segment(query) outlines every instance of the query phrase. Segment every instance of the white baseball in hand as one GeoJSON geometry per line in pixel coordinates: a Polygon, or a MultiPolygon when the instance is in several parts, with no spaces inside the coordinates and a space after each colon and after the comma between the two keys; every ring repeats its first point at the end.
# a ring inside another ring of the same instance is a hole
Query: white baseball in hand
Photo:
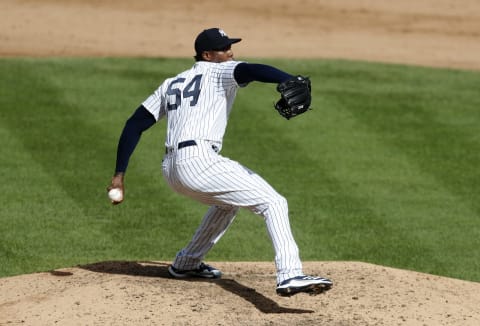
{"type": "Polygon", "coordinates": [[[109,195],[110,200],[117,202],[120,202],[123,198],[123,194],[121,190],[122,189],[116,188],[112,188],[108,193],[108,197],[109,195]]]}

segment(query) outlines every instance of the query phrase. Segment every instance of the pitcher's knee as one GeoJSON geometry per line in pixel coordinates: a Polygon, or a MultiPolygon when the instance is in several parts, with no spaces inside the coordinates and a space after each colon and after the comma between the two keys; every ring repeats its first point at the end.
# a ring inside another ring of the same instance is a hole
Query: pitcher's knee
{"type": "Polygon", "coordinates": [[[288,214],[288,204],[287,199],[280,195],[277,195],[277,196],[269,198],[269,200],[259,207],[257,208],[260,208],[260,214],[265,216],[266,218],[266,215],[272,215],[272,212],[274,215],[281,214],[288,214]]]}
{"type": "Polygon", "coordinates": [[[281,196],[282,195],[278,195],[271,201],[271,205],[274,206],[278,206],[283,208],[288,209],[288,203],[285,197],[281,196]]]}

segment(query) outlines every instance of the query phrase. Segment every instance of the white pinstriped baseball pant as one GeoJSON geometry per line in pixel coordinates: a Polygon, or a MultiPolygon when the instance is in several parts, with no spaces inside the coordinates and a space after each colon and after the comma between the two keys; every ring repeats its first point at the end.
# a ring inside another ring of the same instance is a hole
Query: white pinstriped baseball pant
{"type": "Polygon", "coordinates": [[[263,178],[234,161],[217,154],[209,141],[196,141],[197,145],[167,151],[162,164],[163,175],[172,189],[179,193],[190,197],[210,206],[195,234],[186,247],[179,251],[173,263],[174,267],[181,269],[196,269],[204,257],[213,246],[222,236],[231,224],[240,208],[246,208],[263,217],[266,223],[268,233],[271,239],[275,253],[275,262],[278,283],[295,276],[302,275],[302,266],[299,256],[299,251],[291,231],[288,215],[288,207],[286,199],[275,191],[263,178]]]}

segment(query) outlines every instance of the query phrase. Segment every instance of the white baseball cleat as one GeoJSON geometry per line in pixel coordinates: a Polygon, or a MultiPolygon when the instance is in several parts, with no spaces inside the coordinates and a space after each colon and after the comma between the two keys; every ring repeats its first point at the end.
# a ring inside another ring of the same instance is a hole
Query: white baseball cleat
{"type": "Polygon", "coordinates": [[[281,296],[291,296],[298,293],[302,292],[312,294],[318,294],[328,290],[333,286],[333,282],[326,278],[303,275],[288,279],[284,281],[277,285],[276,293],[281,296]]]}
{"type": "Polygon", "coordinates": [[[171,264],[168,269],[168,273],[175,278],[187,278],[191,277],[208,278],[221,278],[222,274],[221,271],[213,267],[202,262],[198,268],[191,270],[181,270],[174,267],[171,264]]]}

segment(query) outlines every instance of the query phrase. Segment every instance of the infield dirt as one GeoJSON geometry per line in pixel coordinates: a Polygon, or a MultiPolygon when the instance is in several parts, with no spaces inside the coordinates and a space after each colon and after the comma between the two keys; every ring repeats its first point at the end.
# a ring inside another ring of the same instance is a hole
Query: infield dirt
{"type": "MultiPolygon", "coordinates": [[[[232,37],[243,37],[242,44],[234,47],[236,57],[335,58],[480,70],[480,2],[476,0],[412,0],[396,1],[374,0],[285,0],[205,1],[105,0],[10,0],[0,2],[0,56],[91,56],[192,57],[193,41],[198,31],[208,27],[221,27],[232,37]]],[[[219,262],[214,265],[224,270],[225,278],[215,281],[181,281],[169,279],[166,273],[166,262],[97,262],[90,265],[0,279],[0,325],[430,325],[480,325],[480,284],[358,262],[305,262],[305,272],[329,277],[336,283],[330,292],[315,296],[300,294],[290,298],[276,296],[273,262],[219,262]]]]}

